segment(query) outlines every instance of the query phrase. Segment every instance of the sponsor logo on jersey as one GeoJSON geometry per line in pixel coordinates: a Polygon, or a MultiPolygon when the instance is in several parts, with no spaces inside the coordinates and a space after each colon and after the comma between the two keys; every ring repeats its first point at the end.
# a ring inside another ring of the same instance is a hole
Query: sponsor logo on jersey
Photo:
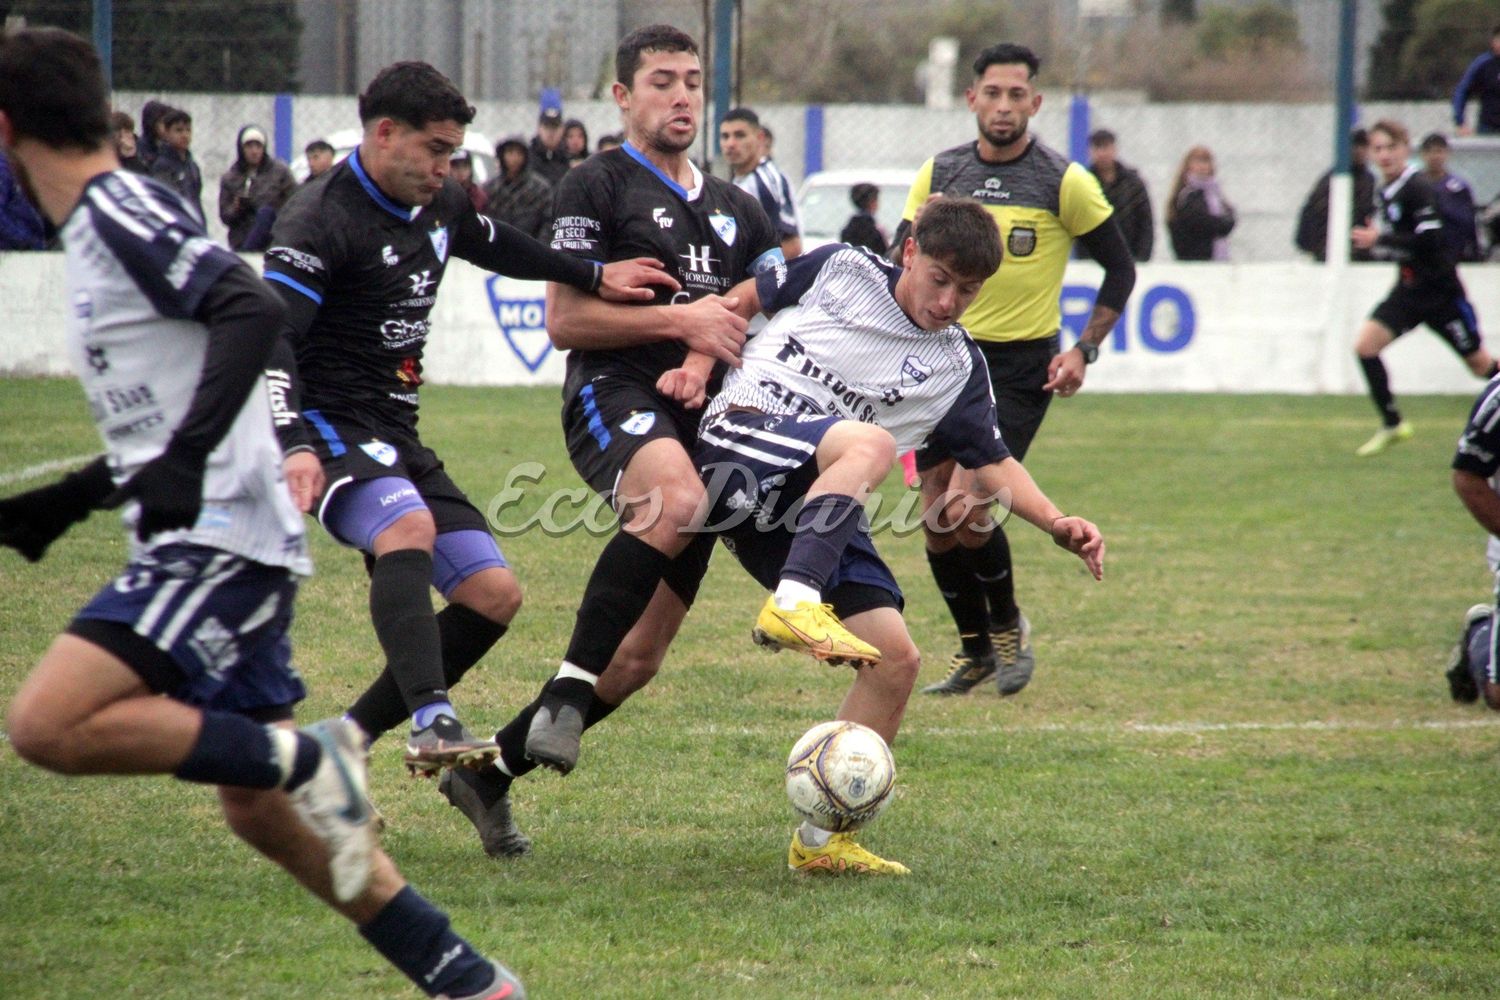
{"type": "Polygon", "coordinates": [[[632,435],[641,436],[645,434],[655,425],[657,413],[650,411],[636,413],[623,422],[620,426],[621,430],[632,435]]]}
{"type": "Polygon", "coordinates": [[[914,355],[909,355],[904,361],[901,368],[901,384],[908,387],[921,384],[932,374],[932,369],[925,364],[921,359],[914,355]]]}
{"type": "Polygon", "coordinates": [[[430,329],[430,322],[426,319],[409,320],[391,319],[381,323],[380,331],[386,347],[393,349],[403,349],[424,341],[430,329]]]}
{"type": "Polygon", "coordinates": [[[714,231],[726,246],[733,246],[737,233],[737,220],[730,216],[717,212],[709,215],[709,222],[714,231]]]}
{"type": "Polygon", "coordinates": [[[267,257],[284,262],[295,269],[310,273],[321,273],[324,269],[324,264],[320,257],[288,247],[272,247],[266,253],[267,257]]]}
{"type": "Polygon", "coordinates": [[[89,345],[86,349],[88,363],[97,374],[104,374],[110,367],[105,348],[89,345]]]}
{"type": "Polygon", "coordinates": [[[372,459],[382,465],[389,467],[394,466],[398,456],[396,449],[391,445],[382,441],[374,440],[360,445],[361,449],[372,459]]]}
{"type": "Polygon", "coordinates": [[[672,228],[674,224],[674,219],[670,216],[666,215],[667,209],[663,207],[657,207],[652,210],[652,219],[658,224],[659,228],[666,229],[672,228]]]}
{"type": "Polygon", "coordinates": [[[992,177],[985,181],[983,187],[975,189],[971,196],[978,199],[1010,200],[1011,192],[1004,190],[1002,181],[998,178],[992,177]]]}
{"type": "Polygon", "coordinates": [[[411,294],[415,296],[425,296],[434,283],[430,270],[424,270],[418,274],[412,274],[407,276],[412,285],[411,294]]]}
{"type": "Polygon", "coordinates": [[[382,246],[381,255],[382,259],[387,267],[396,266],[399,262],[399,258],[391,245],[382,246]]]}
{"type": "Polygon", "coordinates": [[[1029,256],[1036,249],[1037,241],[1037,233],[1035,228],[1016,226],[1011,231],[1008,237],[1007,244],[1008,251],[1012,256],[1021,257],[1029,256]]]}
{"type": "Polygon", "coordinates": [[[433,229],[428,235],[440,264],[446,261],[449,242],[449,234],[446,228],[441,227],[433,229]]]}
{"type": "Polygon", "coordinates": [[[693,245],[689,244],[687,248],[687,253],[678,255],[686,262],[689,271],[700,274],[713,272],[713,265],[719,261],[711,256],[711,245],[693,245]]]}

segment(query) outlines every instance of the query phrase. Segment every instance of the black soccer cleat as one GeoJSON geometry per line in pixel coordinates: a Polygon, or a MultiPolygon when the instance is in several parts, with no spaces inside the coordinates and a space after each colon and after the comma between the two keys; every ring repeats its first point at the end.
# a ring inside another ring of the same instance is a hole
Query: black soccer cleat
{"type": "Polygon", "coordinates": [[[1011,696],[1025,688],[1032,678],[1035,667],[1035,656],[1030,637],[1031,627],[1025,615],[1021,614],[1013,627],[1002,629],[991,629],[990,638],[995,649],[998,666],[996,673],[997,688],[1001,696],[1011,696]]]}
{"type": "Polygon", "coordinates": [[[1493,614],[1494,608],[1489,605],[1480,604],[1471,607],[1466,614],[1459,640],[1450,655],[1445,675],[1448,682],[1451,696],[1456,703],[1469,704],[1479,699],[1479,691],[1471,669],[1472,665],[1468,655],[1468,642],[1473,629],[1480,623],[1493,614]]]}
{"type": "Polygon", "coordinates": [[[507,788],[502,791],[490,770],[457,769],[444,772],[437,788],[451,806],[457,809],[472,823],[479,835],[485,853],[492,858],[522,856],[530,851],[531,842],[514,824],[507,788]],[[486,801],[492,801],[493,805],[486,806],[486,801]]]}
{"type": "Polygon", "coordinates": [[[993,652],[977,656],[961,651],[954,655],[950,661],[953,669],[947,677],[940,681],[922,688],[922,693],[944,695],[958,695],[965,694],[994,675],[997,668],[997,661],[993,652]]]}

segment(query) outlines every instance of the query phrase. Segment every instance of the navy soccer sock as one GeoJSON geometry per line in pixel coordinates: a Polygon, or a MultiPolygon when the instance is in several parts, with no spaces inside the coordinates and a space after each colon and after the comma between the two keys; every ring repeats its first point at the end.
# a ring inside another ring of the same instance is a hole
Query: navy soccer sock
{"type": "Polygon", "coordinates": [[[781,579],[796,581],[821,592],[837,569],[846,548],[857,532],[862,522],[860,504],[853,496],[829,493],[817,496],[804,503],[796,518],[793,541],[781,571],[781,579]]]}
{"type": "Polygon", "coordinates": [[[244,716],[222,711],[204,711],[198,737],[188,756],[173,773],[178,779],[196,783],[265,789],[284,787],[292,790],[312,775],[321,757],[321,748],[315,739],[301,732],[286,734],[295,737],[296,747],[289,767],[284,765],[269,728],[244,716]]]}
{"type": "Polygon", "coordinates": [[[393,965],[429,996],[475,994],[493,982],[493,970],[488,960],[451,929],[449,918],[408,885],[403,888],[372,920],[359,928],[360,934],[393,965]]]}
{"type": "Polygon", "coordinates": [[[1015,599],[1014,578],[1011,551],[1004,530],[997,525],[983,545],[973,551],[974,574],[982,587],[988,603],[990,628],[1002,630],[1015,627],[1019,617],[1019,610],[1015,599]]]}
{"type": "Polygon", "coordinates": [[[429,593],[432,574],[432,555],[419,549],[403,549],[387,553],[375,559],[371,571],[369,606],[374,627],[387,659],[387,667],[397,684],[407,711],[413,713],[423,705],[448,699],[444,677],[440,636],[429,593]]]}
{"type": "MultiPolygon", "coordinates": [[[[472,666],[506,633],[508,626],[495,622],[461,604],[450,604],[436,615],[446,684],[450,688],[457,684],[472,666]]],[[[395,678],[388,667],[350,708],[347,714],[362,728],[372,741],[404,721],[409,713],[395,678]]]]}
{"type": "Polygon", "coordinates": [[[927,551],[927,557],[937,586],[948,607],[958,629],[964,652],[972,656],[982,656],[992,652],[992,645],[988,635],[990,623],[987,599],[975,571],[974,552],[959,545],[945,552],[927,551]]]}
{"type": "Polygon", "coordinates": [[[1373,358],[1359,357],[1359,362],[1367,382],[1371,396],[1382,417],[1383,425],[1388,428],[1396,427],[1402,420],[1390,388],[1387,370],[1382,360],[1378,356],[1373,358]]]}

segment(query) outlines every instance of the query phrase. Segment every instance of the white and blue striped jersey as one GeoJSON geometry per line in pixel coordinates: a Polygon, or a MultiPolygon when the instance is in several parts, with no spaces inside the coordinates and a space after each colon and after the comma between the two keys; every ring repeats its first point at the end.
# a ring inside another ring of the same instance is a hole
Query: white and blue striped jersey
{"type": "MultiPolygon", "coordinates": [[[[1453,469],[1468,472],[1486,479],[1491,489],[1500,495],[1500,376],[1489,382],[1477,398],[1460,439],[1451,465],[1453,469]]],[[[1491,571],[1500,574],[1500,538],[1490,534],[1487,544],[1486,555],[1491,571]]]]}
{"type": "Polygon", "coordinates": [[[789,181],[772,160],[765,157],[751,173],[734,178],[734,183],[757,199],[775,226],[778,238],[783,240],[801,235],[801,221],[789,181]]]}
{"type": "Polygon", "coordinates": [[[761,307],[773,316],[763,330],[747,341],[739,368],[732,369],[704,414],[704,424],[735,406],[773,414],[832,415],[879,425],[891,433],[900,452],[926,447],[937,458],[952,457],[968,469],[1001,461],[1010,454],[1000,435],[986,362],[968,333],[957,323],[939,331],[926,331],[911,322],[893,295],[902,269],[863,249],[832,243],[757,276],[761,307]]]}
{"type": "MultiPolygon", "coordinates": [[[[203,227],[180,196],[154,181],[120,169],[90,179],[79,203],[62,228],[69,307],[66,331],[69,349],[117,485],[162,453],[188,410],[201,376],[207,347],[207,329],[193,317],[208,290],[232,267],[248,267],[235,254],[208,240],[203,227]]],[[[187,542],[223,550],[264,564],[311,572],[302,520],[282,476],[282,452],[274,432],[264,377],[207,461],[201,517],[191,529],[157,534],[136,548],[131,557],[165,544],[187,542]]],[[[133,529],[140,507],[133,501],[124,508],[123,521],[133,529]]]]}

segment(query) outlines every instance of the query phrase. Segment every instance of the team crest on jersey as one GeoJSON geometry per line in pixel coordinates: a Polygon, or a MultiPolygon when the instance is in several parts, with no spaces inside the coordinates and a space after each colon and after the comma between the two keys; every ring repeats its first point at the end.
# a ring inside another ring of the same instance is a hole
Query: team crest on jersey
{"type": "Polygon", "coordinates": [[[429,235],[432,245],[440,263],[445,262],[448,250],[449,234],[446,228],[440,227],[432,230],[429,235]]]}
{"type": "Polygon", "coordinates": [[[1034,228],[1017,226],[1013,228],[1008,236],[1007,245],[1008,252],[1013,256],[1022,257],[1028,256],[1035,251],[1037,243],[1037,233],[1034,228]]]}
{"type": "Polygon", "coordinates": [[[394,465],[398,457],[396,449],[390,444],[378,440],[374,440],[360,445],[361,449],[375,461],[385,466],[390,467],[394,465]]]}
{"type": "Polygon", "coordinates": [[[909,355],[903,362],[901,370],[901,385],[908,387],[919,385],[927,380],[932,373],[932,369],[924,364],[922,360],[914,355],[909,355]]]}
{"type": "Polygon", "coordinates": [[[384,263],[387,267],[396,266],[399,262],[399,256],[395,253],[392,245],[386,245],[382,247],[381,256],[384,263]]]}
{"type": "Polygon", "coordinates": [[[645,434],[653,427],[656,420],[656,414],[651,411],[635,413],[620,425],[620,429],[624,432],[632,435],[641,436],[645,434]]]}
{"type": "Polygon", "coordinates": [[[714,213],[709,216],[709,221],[714,231],[727,247],[733,244],[737,234],[737,221],[733,217],[720,213],[714,213]]]}

